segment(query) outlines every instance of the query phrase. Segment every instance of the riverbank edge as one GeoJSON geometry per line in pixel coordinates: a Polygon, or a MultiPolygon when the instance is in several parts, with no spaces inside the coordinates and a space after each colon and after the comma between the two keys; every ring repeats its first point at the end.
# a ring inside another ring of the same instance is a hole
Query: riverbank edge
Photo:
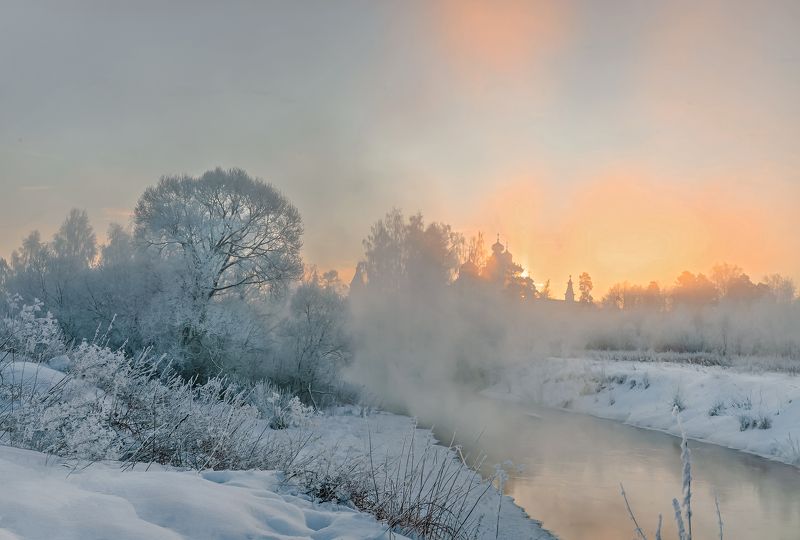
{"type": "Polygon", "coordinates": [[[688,439],[712,444],[800,468],[800,377],[783,373],[752,373],[719,366],[700,366],[661,362],[646,363],[626,361],[611,361],[588,358],[549,358],[524,362],[506,371],[499,382],[480,393],[487,398],[524,405],[529,404],[606,419],[634,427],[656,431],[680,437],[681,429],[673,412],[677,408],[688,439]]]}

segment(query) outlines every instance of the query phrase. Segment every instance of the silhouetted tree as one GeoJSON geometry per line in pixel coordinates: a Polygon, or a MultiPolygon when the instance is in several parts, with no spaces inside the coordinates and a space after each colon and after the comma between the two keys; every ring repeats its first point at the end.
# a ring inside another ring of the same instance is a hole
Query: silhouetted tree
{"type": "Polygon", "coordinates": [[[604,307],[629,311],[636,309],[646,309],[658,311],[663,308],[663,297],[662,299],[660,288],[656,282],[651,281],[647,287],[626,283],[618,283],[612,286],[603,298],[601,302],[604,307]]]}
{"type": "Polygon", "coordinates": [[[465,261],[474,265],[478,268],[482,268],[486,263],[486,251],[483,233],[479,231],[476,236],[471,237],[467,246],[465,261]]]}
{"type": "Polygon", "coordinates": [[[541,299],[550,299],[551,297],[550,282],[549,278],[545,283],[541,290],[538,291],[538,297],[541,299]]]}
{"type": "Polygon", "coordinates": [[[579,288],[580,294],[579,301],[582,303],[590,304],[593,302],[593,298],[591,294],[593,287],[592,280],[590,276],[587,272],[582,272],[579,277],[579,288]]]}
{"type": "Polygon", "coordinates": [[[730,288],[740,281],[744,273],[742,269],[737,265],[726,263],[713,265],[710,275],[710,280],[717,289],[719,299],[727,296],[730,288]]]}
{"type": "Polygon", "coordinates": [[[398,291],[407,286],[430,289],[447,284],[455,277],[458,266],[458,254],[462,247],[463,237],[452,231],[449,225],[438,223],[425,224],[421,214],[413,215],[406,221],[401,211],[393,208],[387,215],[372,226],[369,236],[364,240],[365,256],[363,268],[368,286],[386,290],[398,291]]]}
{"type": "Polygon", "coordinates": [[[701,306],[711,304],[715,302],[718,296],[717,290],[713,283],[702,273],[695,275],[689,271],[685,271],[680,274],[676,280],[676,284],[672,292],[672,299],[674,304],[679,305],[701,306]]]}
{"type": "Polygon", "coordinates": [[[660,287],[658,283],[652,280],[645,291],[645,296],[644,303],[646,307],[653,309],[660,310],[664,309],[664,298],[660,287]]]}
{"type": "Polygon", "coordinates": [[[612,285],[600,301],[604,308],[624,310],[625,304],[625,298],[624,291],[625,285],[620,283],[612,285]]]}
{"type": "Polygon", "coordinates": [[[751,281],[748,275],[741,273],[740,275],[732,279],[727,283],[726,292],[724,296],[726,300],[737,302],[750,302],[754,301],[764,294],[768,292],[765,286],[760,288],[751,281]]]}
{"type": "Polygon", "coordinates": [[[792,279],[778,274],[773,274],[764,277],[761,283],[763,283],[768,289],[775,300],[781,303],[789,303],[795,299],[796,291],[796,287],[792,279]]]}

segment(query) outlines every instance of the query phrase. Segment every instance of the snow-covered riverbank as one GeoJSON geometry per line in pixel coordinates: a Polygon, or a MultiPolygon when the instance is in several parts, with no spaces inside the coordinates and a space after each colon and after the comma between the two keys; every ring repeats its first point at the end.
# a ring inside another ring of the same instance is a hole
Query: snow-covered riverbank
{"type": "Polygon", "coordinates": [[[418,429],[413,418],[349,407],[319,412],[265,383],[244,388],[215,377],[202,384],[192,384],[171,373],[157,374],[145,357],[127,358],[122,351],[84,342],[64,354],[39,363],[7,353],[0,357],[0,445],[0,476],[0,538],[317,538],[376,538],[398,533],[424,538],[553,538],[509,499],[501,494],[472,467],[480,461],[463,455],[460,449],[438,445],[430,430],[418,429]]]}
{"type": "MultiPolygon", "coordinates": [[[[383,462],[401,457],[405,461],[410,457],[413,462],[420,463],[427,458],[441,464],[443,458],[454,463],[458,467],[442,469],[445,474],[455,473],[458,477],[455,485],[465,485],[469,482],[478,482],[480,477],[470,467],[483,456],[464,455],[436,443],[433,433],[428,429],[417,428],[414,420],[405,416],[381,412],[377,412],[364,417],[339,414],[324,417],[318,421],[315,431],[319,438],[313,451],[326,451],[343,457],[350,455],[367,455],[371,450],[374,460],[383,462]]],[[[499,538],[513,538],[543,540],[554,540],[553,536],[542,527],[540,522],[530,517],[508,496],[502,496],[502,504],[498,504],[500,495],[494,488],[479,497],[481,490],[475,490],[467,499],[467,506],[475,505],[471,521],[475,526],[470,538],[494,540],[499,526],[499,538]],[[498,523],[498,507],[500,512],[498,523]]],[[[533,516],[543,519],[547,516],[533,516]]]]}
{"type": "Polygon", "coordinates": [[[721,445],[791,464],[800,465],[800,377],[782,373],[747,373],[726,368],[667,363],[648,363],[604,360],[548,358],[529,362],[508,371],[502,381],[484,392],[488,397],[566,409],[615,420],[637,426],[679,434],[679,428],[672,411],[677,405],[687,435],[694,439],[721,445]]]}
{"type": "MultiPolygon", "coordinates": [[[[0,445],[0,539],[43,538],[83,539],[98,538],[133,539],[274,538],[347,539],[390,538],[387,525],[347,505],[316,502],[277,471],[184,471],[153,465],[147,470],[146,464],[125,472],[117,462],[94,463],[86,468],[37,452],[0,445]]],[[[344,414],[319,417],[312,428],[315,436],[306,453],[324,453],[335,464],[369,451],[371,443],[374,459],[381,462],[399,456],[412,445],[418,460],[434,442],[429,430],[415,429],[412,418],[376,412],[366,417],[344,414]]],[[[505,496],[499,522],[501,538],[553,538],[505,496]]],[[[474,510],[477,538],[495,538],[499,494],[491,492],[479,500],[474,510]]],[[[473,471],[457,462],[459,477],[477,479],[473,471]]],[[[446,448],[436,445],[432,451],[453,460],[459,459],[446,448]]],[[[393,532],[391,538],[405,538],[393,532]]]]}

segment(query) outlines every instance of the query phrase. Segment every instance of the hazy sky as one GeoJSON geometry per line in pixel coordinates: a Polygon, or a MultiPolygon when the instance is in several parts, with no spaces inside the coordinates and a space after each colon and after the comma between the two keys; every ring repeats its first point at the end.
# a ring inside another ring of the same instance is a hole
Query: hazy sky
{"type": "Polygon", "coordinates": [[[482,229],[491,239],[498,231],[538,283],[550,277],[558,293],[568,274],[588,270],[601,290],[617,280],[672,282],[681,269],[706,270],[716,261],[739,263],[757,280],[767,271],[787,273],[800,282],[800,2],[793,0],[533,2],[423,1],[149,2],[0,2],[0,255],[7,256],[34,227],[49,237],[72,207],[86,208],[100,234],[111,221],[125,222],[140,193],[162,175],[236,166],[274,183],[293,200],[306,220],[305,259],[324,268],[352,268],[370,224],[395,205],[470,233],[482,229]]]}

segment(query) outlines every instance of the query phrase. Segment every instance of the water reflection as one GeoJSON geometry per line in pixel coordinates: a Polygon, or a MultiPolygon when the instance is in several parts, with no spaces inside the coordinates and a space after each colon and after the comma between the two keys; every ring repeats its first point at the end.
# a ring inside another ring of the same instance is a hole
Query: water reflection
{"type": "MultiPolygon", "coordinates": [[[[468,425],[468,418],[499,418],[503,420],[487,421],[479,438],[461,439],[468,451],[491,449],[486,467],[510,459],[526,468],[524,472],[511,478],[506,491],[533,516],[544,521],[544,526],[563,539],[618,540],[635,536],[618,487],[622,481],[638,520],[652,539],[659,513],[664,517],[664,538],[676,538],[671,500],[681,494],[681,469],[679,440],[671,436],[582,415],[544,409],[531,410],[475,398],[461,408],[452,423],[440,417],[438,425],[468,425]]],[[[717,529],[714,493],[719,497],[727,540],[745,539],[800,540],[800,469],[715,446],[690,441],[693,458],[693,501],[695,538],[717,538],[717,529]]],[[[436,431],[444,438],[442,428],[436,431]]]]}

